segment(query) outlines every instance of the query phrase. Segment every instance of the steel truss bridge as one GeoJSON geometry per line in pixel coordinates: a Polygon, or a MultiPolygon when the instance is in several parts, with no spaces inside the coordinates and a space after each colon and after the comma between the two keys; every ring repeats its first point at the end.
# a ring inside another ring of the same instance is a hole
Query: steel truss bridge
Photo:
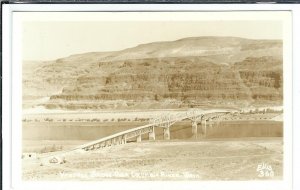
{"type": "MultiPolygon", "coordinates": [[[[81,145],[69,150],[54,153],[54,155],[61,155],[72,152],[78,150],[90,151],[95,150],[101,149],[112,146],[126,144],[129,140],[131,141],[142,142],[142,135],[148,134],[150,141],[154,141],[156,137],[155,134],[155,128],[163,128],[163,134],[164,140],[170,140],[170,128],[177,122],[185,120],[190,120],[193,137],[197,137],[199,123],[204,137],[206,135],[207,121],[217,119],[227,114],[234,113],[231,111],[226,110],[222,111],[208,111],[193,109],[187,111],[183,113],[172,114],[172,113],[162,115],[156,118],[150,119],[148,124],[113,134],[103,138],[81,145]]],[[[39,158],[47,158],[52,157],[53,159],[53,154],[46,154],[39,158]]]]}

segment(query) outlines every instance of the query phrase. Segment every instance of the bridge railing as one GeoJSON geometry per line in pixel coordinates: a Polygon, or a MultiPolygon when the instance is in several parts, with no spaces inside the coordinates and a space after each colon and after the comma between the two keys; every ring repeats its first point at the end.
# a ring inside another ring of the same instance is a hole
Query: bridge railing
{"type": "Polygon", "coordinates": [[[164,114],[158,117],[150,119],[149,123],[154,125],[156,126],[160,126],[164,124],[172,124],[176,122],[180,121],[187,118],[191,118],[190,119],[198,117],[202,115],[203,115],[203,110],[196,109],[192,109],[182,113],[178,113],[174,114],[170,113],[168,114],[164,114]]]}
{"type": "MultiPolygon", "coordinates": [[[[204,115],[214,113],[230,113],[230,111],[226,110],[217,110],[213,111],[209,110],[205,111],[206,110],[193,109],[187,111],[183,113],[171,114],[165,114],[160,117],[156,118],[150,119],[150,123],[146,125],[134,128],[120,132],[88,143],[81,145],[69,150],[59,152],[61,154],[69,152],[80,149],[84,149],[84,148],[98,144],[104,142],[132,133],[137,132],[140,134],[136,134],[131,137],[128,138],[132,138],[138,135],[147,133],[150,131],[148,130],[144,130],[143,132],[143,129],[147,129],[153,127],[164,127],[164,124],[172,124],[179,121],[189,118],[190,119],[194,119],[197,117],[201,119],[204,115]]],[[[47,157],[49,156],[44,156],[47,157]]]]}
{"type": "Polygon", "coordinates": [[[137,132],[137,133],[130,136],[129,135],[127,139],[135,137],[141,134],[144,134],[149,133],[149,129],[147,128],[154,127],[165,127],[166,123],[169,126],[174,123],[188,118],[192,118],[194,119],[198,117],[202,118],[202,116],[206,114],[217,113],[230,113],[227,111],[212,111],[188,110],[188,111],[184,113],[172,114],[166,114],[161,116],[161,117],[153,119],[150,124],[138,127],[124,131],[105,137],[98,140],[87,143],[75,148],[76,149],[82,149],[86,147],[101,143],[118,137],[122,137],[124,135],[131,134],[135,132],[137,132]],[[148,129],[148,130],[144,130],[144,129],[148,129]]]}
{"type": "MultiPolygon", "coordinates": [[[[92,145],[107,141],[107,140],[111,140],[111,139],[131,133],[138,131],[142,131],[140,130],[154,126],[150,124],[149,124],[147,125],[142,126],[127,130],[121,132],[105,137],[98,140],[87,143],[82,145],[75,148],[73,149],[81,149],[88,146],[92,146],[92,145]]],[[[128,137],[131,138],[133,137],[128,137]]]]}

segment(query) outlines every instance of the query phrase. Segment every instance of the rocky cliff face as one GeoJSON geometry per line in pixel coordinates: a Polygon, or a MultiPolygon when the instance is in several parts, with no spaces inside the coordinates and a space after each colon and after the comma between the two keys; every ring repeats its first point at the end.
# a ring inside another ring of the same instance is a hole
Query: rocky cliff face
{"type": "Polygon", "coordinates": [[[73,56],[46,63],[35,64],[34,73],[23,72],[23,97],[31,97],[29,92],[37,94],[41,97],[50,96],[49,101],[41,103],[47,108],[76,109],[132,109],[195,107],[211,104],[237,106],[253,104],[271,104],[278,105],[282,103],[282,42],[275,40],[252,40],[228,37],[201,37],[197,38],[189,38],[171,42],[159,42],[141,45],[136,47],[117,52],[99,53],[91,53],[73,56]]]}

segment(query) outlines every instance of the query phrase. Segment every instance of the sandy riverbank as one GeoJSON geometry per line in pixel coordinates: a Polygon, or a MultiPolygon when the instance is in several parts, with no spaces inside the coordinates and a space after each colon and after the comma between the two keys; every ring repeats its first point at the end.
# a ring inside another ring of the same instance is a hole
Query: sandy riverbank
{"type": "Polygon", "coordinates": [[[102,150],[87,152],[75,152],[65,157],[67,163],[61,164],[46,164],[40,165],[39,161],[34,159],[28,160],[23,160],[23,180],[116,180],[114,179],[131,180],[241,180],[282,179],[283,151],[283,145],[282,138],[249,138],[247,139],[214,140],[206,141],[164,141],[133,143],[107,148],[102,150]],[[264,162],[272,166],[275,176],[262,178],[258,176],[257,166],[264,162]]]}

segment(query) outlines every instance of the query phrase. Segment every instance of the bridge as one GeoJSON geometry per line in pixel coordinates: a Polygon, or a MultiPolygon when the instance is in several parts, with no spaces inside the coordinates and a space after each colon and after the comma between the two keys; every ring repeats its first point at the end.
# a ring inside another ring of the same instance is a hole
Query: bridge
{"type": "MultiPolygon", "coordinates": [[[[165,114],[153,119],[150,119],[149,124],[141,126],[120,132],[97,140],[81,145],[69,150],[53,153],[56,155],[60,155],[71,152],[77,150],[91,151],[117,145],[126,144],[128,141],[133,139],[137,142],[142,142],[142,135],[148,134],[150,141],[154,141],[156,137],[155,132],[155,128],[163,128],[163,134],[164,140],[170,140],[171,137],[170,132],[170,128],[177,122],[185,120],[191,120],[191,128],[193,137],[197,138],[198,130],[198,125],[200,123],[204,137],[206,133],[206,123],[211,120],[219,118],[227,114],[233,113],[227,110],[219,111],[210,110],[206,111],[200,110],[193,109],[195,110],[189,110],[183,113],[173,114],[165,114]]],[[[48,158],[54,154],[43,154],[42,158],[48,158]]]]}
{"type": "Polygon", "coordinates": [[[142,135],[148,134],[150,140],[155,140],[155,128],[158,127],[163,128],[163,134],[164,140],[170,140],[171,135],[170,134],[170,128],[177,122],[189,119],[191,121],[192,133],[194,137],[197,137],[198,129],[198,124],[200,123],[202,127],[202,131],[204,131],[204,136],[206,132],[206,122],[213,119],[220,117],[231,112],[227,111],[208,111],[192,110],[186,111],[188,112],[177,114],[167,114],[150,120],[149,124],[124,131],[105,137],[98,140],[87,143],[75,148],[76,149],[82,149],[87,151],[104,148],[106,147],[123,144],[126,144],[129,139],[136,138],[136,142],[142,142],[142,135]]]}

